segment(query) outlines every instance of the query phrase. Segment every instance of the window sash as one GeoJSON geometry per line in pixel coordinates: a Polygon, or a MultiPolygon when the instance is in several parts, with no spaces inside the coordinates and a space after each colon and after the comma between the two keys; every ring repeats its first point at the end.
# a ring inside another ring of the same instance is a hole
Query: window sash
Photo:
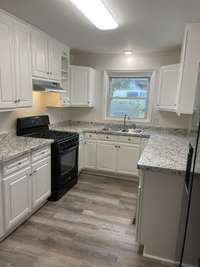
{"type": "Polygon", "coordinates": [[[149,106],[150,88],[150,84],[151,78],[152,77],[148,76],[133,74],[133,76],[127,75],[116,75],[109,76],[109,84],[107,102],[107,109],[106,116],[112,118],[116,118],[116,119],[124,117],[122,116],[112,116],[111,113],[111,102],[113,99],[120,100],[145,100],[146,104],[145,114],[143,118],[135,117],[131,117],[131,119],[138,119],[145,120],[148,118],[149,106]],[[141,88],[141,91],[147,92],[147,96],[145,97],[138,96],[120,97],[113,97],[112,84],[112,79],[113,79],[115,78],[124,79],[122,78],[128,79],[126,78],[133,79],[147,79],[148,81],[148,88],[143,90],[141,88]]]}

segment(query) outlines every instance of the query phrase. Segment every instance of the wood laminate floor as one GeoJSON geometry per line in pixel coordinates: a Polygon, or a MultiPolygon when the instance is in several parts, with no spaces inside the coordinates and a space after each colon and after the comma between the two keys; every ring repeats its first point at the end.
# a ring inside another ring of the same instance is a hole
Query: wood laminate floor
{"type": "Polygon", "coordinates": [[[69,192],[58,202],[49,202],[5,240],[0,245],[0,267],[95,267],[160,267],[161,264],[144,258],[137,254],[137,245],[135,241],[135,226],[131,224],[136,209],[137,187],[137,183],[129,181],[91,175],[81,175],[78,185],[69,192]]]}

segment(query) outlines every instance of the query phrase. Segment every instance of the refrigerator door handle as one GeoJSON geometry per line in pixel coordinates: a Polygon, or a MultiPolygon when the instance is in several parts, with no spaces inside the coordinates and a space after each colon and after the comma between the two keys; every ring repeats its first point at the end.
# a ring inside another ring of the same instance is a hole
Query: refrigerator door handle
{"type": "Polygon", "coordinates": [[[185,178],[185,186],[187,194],[189,193],[190,189],[192,175],[191,170],[192,166],[192,162],[194,150],[191,144],[189,144],[189,151],[188,153],[187,164],[185,178]]]}

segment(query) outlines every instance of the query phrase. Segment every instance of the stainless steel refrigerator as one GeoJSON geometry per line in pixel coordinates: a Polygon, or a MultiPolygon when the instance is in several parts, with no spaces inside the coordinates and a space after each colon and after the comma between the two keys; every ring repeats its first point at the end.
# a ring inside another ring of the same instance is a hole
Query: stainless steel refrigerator
{"type": "Polygon", "coordinates": [[[182,210],[179,225],[179,236],[177,244],[176,266],[182,266],[186,267],[195,266],[200,266],[200,115],[199,117],[200,112],[196,111],[193,117],[193,128],[190,135],[190,142],[188,150],[188,154],[187,165],[184,183],[183,195],[182,206],[182,210]]]}

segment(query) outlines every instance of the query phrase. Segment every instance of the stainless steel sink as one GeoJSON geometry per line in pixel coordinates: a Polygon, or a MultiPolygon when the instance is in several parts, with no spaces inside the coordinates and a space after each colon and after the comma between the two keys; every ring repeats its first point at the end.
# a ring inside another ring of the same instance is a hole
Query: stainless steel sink
{"type": "Polygon", "coordinates": [[[143,130],[142,129],[134,128],[125,128],[127,129],[119,128],[120,129],[112,128],[108,128],[104,127],[102,130],[102,131],[110,133],[109,132],[123,133],[138,134],[142,134],[143,132],[143,130]]]}

